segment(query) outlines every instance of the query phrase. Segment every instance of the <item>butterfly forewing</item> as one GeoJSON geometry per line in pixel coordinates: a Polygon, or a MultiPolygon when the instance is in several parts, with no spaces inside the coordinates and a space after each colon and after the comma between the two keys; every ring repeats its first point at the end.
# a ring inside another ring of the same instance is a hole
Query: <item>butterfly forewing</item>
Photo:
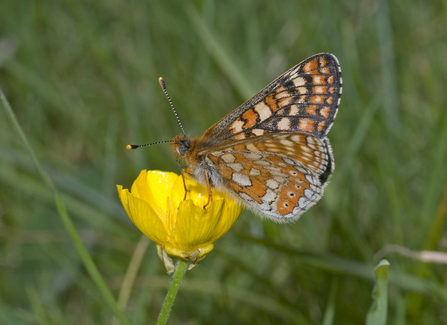
{"type": "Polygon", "coordinates": [[[206,131],[203,137],[215,138],[223,142],[234,140],[240,140],[275,132],[305,132],[321,139],[328,133],[336,115],[342,90],[341,70],[337,58],[328,52],[312,56],[289,70],[266,87],[256,95],[206,131]]]}
{"type": "Polygon", "coordinates": [[[317,138],[304,134],[276,133],[240,141],[229,146],[202,153],[206,156],[208,163],[214,165],[222,178],[222,184],[235,196],[242,199],[255,211],[265,216],[281,222],[295,219],[319,200],[322,195],[326,180],[319,177],[333,170],[332,157],[328,144],[317,138]]]}

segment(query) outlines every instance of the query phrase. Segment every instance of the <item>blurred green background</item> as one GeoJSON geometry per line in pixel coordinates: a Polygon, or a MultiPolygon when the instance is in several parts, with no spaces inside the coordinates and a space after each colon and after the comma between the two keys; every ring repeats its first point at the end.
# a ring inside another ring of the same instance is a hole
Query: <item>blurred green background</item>
{"type": "MultiPolygon", "coordinates": [[[[187,133],[197,136],[293,65],[314,54],[328,51],[338,56],[343,72],[343,94],[338,116],[329,135],[335,156],[336,170],[322,200],[294,224],[280,225],[261,219],[246,210],[232,229],[215,244],[215,250],[185,277],[170,318],[170,324],[363,324],[372,300],[373,268],[382,257],[390,261],[388,324],[446,324],[447,314],[447,274],[445,265],[428,263],[394,252],[396,245],[416,251],[427,250],[446,251],[447,161],[447,1],[377,1],[183,1],[64,0],[58,1],[2,1],[0,13],[0,84],[41,164],[55,183],[83,241],[109,287],[117,297],[124,277],[141,236],[120,205],[115,184],[129,187],[142,168],[181,172],[167,144],[134,151],[125,151],[126,143],[144,143],[171,139],[181,131],[156,78],[162,75],[187,133]]],[[[113,316],[87,272],[57,213],[50,192],[38,176],[30,158],[2,108],[0,122],[0,324],[110,324],[113,316]]],[[[154,244],[148,245],[125,311],[133,324],[152,324],[156,319],[170,279],[157,256],[154,244]]]]}

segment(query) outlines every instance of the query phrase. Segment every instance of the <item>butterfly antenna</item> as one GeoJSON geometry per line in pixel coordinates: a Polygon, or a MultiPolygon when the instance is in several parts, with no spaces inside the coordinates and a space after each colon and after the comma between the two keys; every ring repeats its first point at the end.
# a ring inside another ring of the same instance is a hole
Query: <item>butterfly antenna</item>
{"type": "Polygon", "coordinates": [[[167,91],[165,83],[161,76],[158,80],[161,87],[167,98],[174,113],[180,127],[183,133],[183,135],[186,135],[184,129],[176,111],[174,107],[170,97],[167,91]]]}
{"type": "Polygon", "coordinates": [[[165,143],[171,143],[174,141],[172,140],[168,140],[164,141],[160,141],[152,143],[140,145],[127,144],[126,149],[130,150],[132,149],[136,149],[142,147],[150,146],[165,143]]]}

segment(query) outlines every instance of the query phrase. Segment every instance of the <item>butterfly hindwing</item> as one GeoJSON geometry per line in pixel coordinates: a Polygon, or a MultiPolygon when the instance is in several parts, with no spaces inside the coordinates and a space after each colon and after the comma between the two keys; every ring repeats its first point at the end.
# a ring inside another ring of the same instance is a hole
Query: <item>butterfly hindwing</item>
{"type": "Polygon", "coordinates": [[[329,176],[333,169],[332,154],[326,142],[305,134],[277,133],[240,141],[229,146],[204,153],[209,163],[214,165],[223,179],[225,188],[241,199],[249,206],[259,213],[274,220],[282,222],[295,219],[320,199],[328,177],[323,179],[319,177],[327,172],[329,176]]]}
{"type": "Polygon", "coordinates": [[[231,140],[241,140],[270,133],[285,132],[304,132],[318,138],[323,139],[329,131],[336,115],[342,90],[341,70],[337,58],[327,52],[310,57],[289,70],[279,77],[253,97],[213,126],[205,132],[204,137],[219,139],[223,142],[231,140]]]}

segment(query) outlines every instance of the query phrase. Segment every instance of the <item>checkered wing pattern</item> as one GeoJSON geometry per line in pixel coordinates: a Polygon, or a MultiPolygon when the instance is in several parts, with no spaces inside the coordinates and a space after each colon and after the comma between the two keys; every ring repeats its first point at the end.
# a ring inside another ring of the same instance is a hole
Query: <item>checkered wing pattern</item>
{"type": "Polygon", "coordinates": [[[334,121],[340,101],[342,90],[341,70],[336,57],[331,54],[324,53],[312,56],[289,70],[279,77],[253,97],[208,129],[202,136],[191,138],[184,135],[175,137],[172,142],[172,149],[178,158],[185,160],[189,172],[197,181],[230,193],[243,204],[251,208],[256,213],[279,222],[295,220],[322,197],[324,188],[334,169],[334,162],[329,141],[326,136],[334,121]]]}
{"type": "Polygon", "coordinates": [[[222,142],[247,139],[270,133],[285,132],[304,132],[318,138],[323,139],[329,131],[336,116],[342,90],[342,83],[341,70],[337,59],[333,54],[323,53],[310,57],[289,70],[271,83],[252,98],[207,130],[203,136],[206,138],[217,139],[222,142]]]}
{"type": "Polygon", "coordinates": [[[280,222],[286,222],[297,218],[320,199],[327,181],[333,170],[333,159],[331,150],[327,139],[322,140],[306,134],[274,133],[236,142],[226,147],[217,148],[213,151],[201,153],[205,156],[206,162],[217,170],[223,179],[224,187],[234,195],[242,200],[257,213],[280,222]]]}

